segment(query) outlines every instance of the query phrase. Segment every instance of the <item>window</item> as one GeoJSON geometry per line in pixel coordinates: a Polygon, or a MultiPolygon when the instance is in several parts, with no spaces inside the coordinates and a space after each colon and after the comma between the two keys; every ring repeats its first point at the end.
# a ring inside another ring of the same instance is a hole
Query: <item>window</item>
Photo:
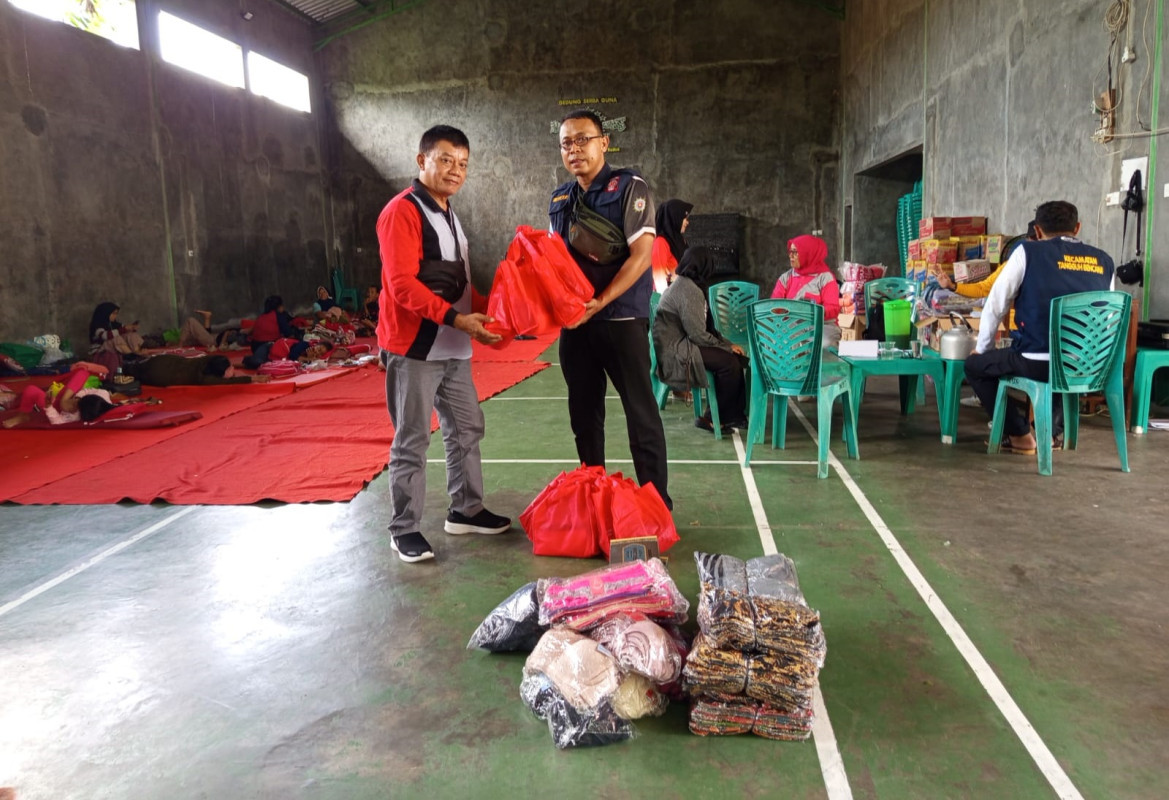
{"type": "Polygon", "coordinates": [[[254,52],[249,52],[247,56],[248,75],[251,91],[288,107],[305,112],[311,112],[309,82],[307,76],[254,52]]]}
{"type": "Polygon", "coordinates": [[[139,49],[137,18],[134,0],[7,0],[12,6],[48,19],[64,23],[108,39],[124,47],[139,49]]]}
{"type": "Polygon", "coordinates": [[[244,88],[243,53],[239,45],[163,11],[159,12],[159,34],[161,57],[167,62],[236,88],[244,88]]]}

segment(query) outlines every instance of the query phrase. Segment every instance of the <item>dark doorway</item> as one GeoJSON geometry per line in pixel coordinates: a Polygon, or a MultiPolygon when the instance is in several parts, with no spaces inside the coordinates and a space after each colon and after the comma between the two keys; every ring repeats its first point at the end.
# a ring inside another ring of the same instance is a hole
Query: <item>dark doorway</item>
{"type": "Polygon", "coordinates": [[[902,275],[897,233],[898,198],[912,191],[916,182],[922,179],[924,158],[920,147],[855,175],[851,230],[845,232],[852,261],[867,264],[884,264],[888,269],[886,274],[890,276],[902,275]]]}

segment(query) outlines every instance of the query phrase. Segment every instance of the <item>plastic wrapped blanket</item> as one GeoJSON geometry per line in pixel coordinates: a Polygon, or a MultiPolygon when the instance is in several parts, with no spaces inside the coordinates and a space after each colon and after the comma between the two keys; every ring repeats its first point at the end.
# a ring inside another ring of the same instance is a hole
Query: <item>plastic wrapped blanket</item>
{"type": "Polygon", "coordinates": [[[594,708],[581,710],[576,708],[568,702],[549,678],[539,672],[524,678],[519,691],[524,702],[537,718],[546,721],[556,747],[560,749],[606,745],[634,738],[636,734],[632,723],[618,715],[607,701],[594,708]]]}
{"type": "Polygon", "coordinates": [[[700,629],[714,647],[752,651],[771,651],[795,656],[819,668],[823,666],[826,646],[818,612],[808,607],[800,590],[793,562],[782,554],[760,557],[746,562],[732,556],[695,553],[701,588],[697,616],[700,629]]]}
{"type": "Polygon", "coordinates": [[[750,698],[723,694],[709,694],[696,696],[691,707],[689,726],[691,732],[700,735],[734,735],[752,733],[762,737],[781,740],[801,741],[810,738],[813,719],[812,713],[809,709],[780,710],[750,698]]]}
{"type": "Polygon", "coordinates": [[[679,679],[688,648],[669,631],[641,614],[621,614],[594,628],[590,633],[591,638],[599,642],[613,654],[622,669],[645,677],[659,685],[671,684],[679,679]]]}
{"type": "Polygon", "coordinates": [[[703,634],[699,634],[687,659],[683,673],[686,685],[691,694],[704,694],[717,693],[732,695],[742,695],[759,700],[779,709],[811,708],[812,695],[818,680],[818,668],[804,660],[779,653],[751,653],[717,648],[703,634]]]}
{"type": "Polygon", "coordinates": [[[621,613],[638,612],[656,620],[678,624],[686,622],[689,604],[679,591],[660,560],[654,559],[611,565],[574,577],[541,579],[537,590],[540,597],[539,623],[545,625],[566,625],[576,630],[588,630],[621,613]]]}
{"type": "Polygon", "coordinates": [[[530,651],[535,647],[546,629],[538,623],[539,607],[536,591],[537,584],[533,581],[518,589],[496,607],[483,621],[472,635],[467,645],[468,649],[482,648],[491,652],[530,651]]]}

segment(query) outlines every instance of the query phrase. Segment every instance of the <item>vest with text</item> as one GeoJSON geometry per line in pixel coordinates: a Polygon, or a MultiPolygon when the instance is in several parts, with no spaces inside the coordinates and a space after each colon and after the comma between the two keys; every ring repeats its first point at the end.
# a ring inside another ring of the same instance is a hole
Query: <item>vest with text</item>
{"type": "Polygon", "coordinates": [[[1110,290],[1115,265],[1107,253],[1071,237],[1058,237],[1034,242],[1028,241],[1021,244],[1026,255],[1026,269],[1020,289],[1014,302],[1015,318],[1019,334],[1012,344],[1015,348],[1027,353],[1048,353],[1050,349],[1049,327],[1051,302],[1053,298],[1082,292],[1110,290]]]}

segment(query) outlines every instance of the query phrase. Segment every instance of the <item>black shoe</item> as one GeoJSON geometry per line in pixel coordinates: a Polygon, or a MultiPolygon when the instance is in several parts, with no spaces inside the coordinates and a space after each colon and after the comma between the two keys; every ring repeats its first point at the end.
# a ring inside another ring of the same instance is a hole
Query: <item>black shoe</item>
{"type": "Polygon", "coordinates": [[[446,520],[444,528],[448,534],[459,535],[476,533],[483,534],[495,534],[502,533],[510,529],[512,523],[512,519],[489,512],[486,507],[474,516],[468,517],[458,512],[450,511],[446,520]]]}
{"type": "Polygon", "coordinates": [[[707,417],[699,417],[695,419],[695,427],[711,432],[713,432],[714,428],[712,420],[707,417]]]}
{"type": "Polygon", "coordinates": [[[391,549],[398,553],[398,557],[403,561],[409,563],[414,563],[434,558],[434,551],[423,535],[419,532],[412,532],[391,538],[391,549]]]}
{"type": "Polygon", "coordinates": [[[746,430],[748,427],[748,420],[745,418],[741,418],[721,425],[724,431],[728,431],[734,429],[746,430]]]}

